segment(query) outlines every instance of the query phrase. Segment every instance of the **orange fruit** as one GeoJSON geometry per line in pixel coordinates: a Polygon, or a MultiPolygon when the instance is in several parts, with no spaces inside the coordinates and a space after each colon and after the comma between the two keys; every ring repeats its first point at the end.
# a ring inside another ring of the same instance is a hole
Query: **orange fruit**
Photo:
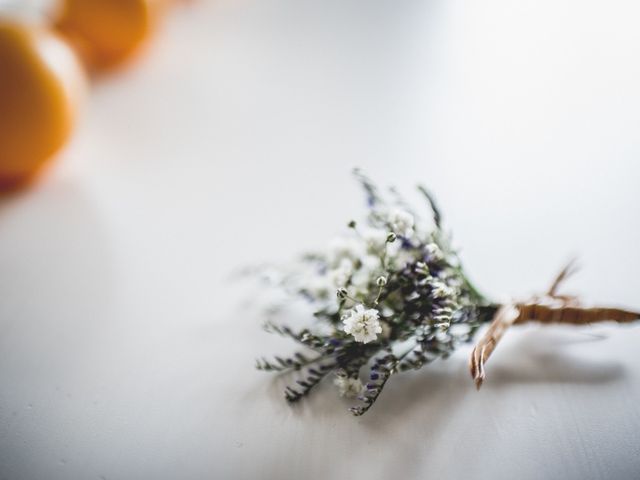
{"type": "Polygon", "coordinates": [[[159,12],[167,0],[62,0],[55,27],[74,43],[88,66],[98,69],[104,69],[117,65],[132,56],[143,44],[153,30],[159,12]]]}
{"type": "Polygon", "coordinates": [[[73,51],[55,33],[43,28],[0,19],[0,190],[16,187],[32,178],[65,143],[72,129],[80,99],[84,96],[85,84],[84,73],[73,51]]]}

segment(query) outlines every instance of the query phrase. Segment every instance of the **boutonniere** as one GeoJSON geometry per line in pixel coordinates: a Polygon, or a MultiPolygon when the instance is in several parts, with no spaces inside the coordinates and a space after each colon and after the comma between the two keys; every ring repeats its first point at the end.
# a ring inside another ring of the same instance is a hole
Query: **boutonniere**
{"type": "Polygon", "coordinates": [[[559,294],[559,286],[574,270],[573,263],[562,270],[544,294],[521,301],[499,304],[486,297],[470,281],[442,225],[442,216],[431,194],[423,187],[417,188],[424,199],[424,208],[415,211],[394,188],[383,192],[358,170],[355,175],[365,192],[368,210],[363,221],[349,221],[342,236],[332,240],[325,251],[306,254],[290,269],[270,278],[278,287],[310,304],[313,313],[306,328],[296,329],[271,319],[265,325],[266,330],[291,338],[301,349],[291,355],[258,360],[257,368],[265,371],[296,372],[298,377],[283,393],[289,402],[298,402],[324,379],[332,379],[340,395],[357,399],[350,411],[355,415],[363,415],[374,404],[391,377],[404,371],[418,369],[437,359],[445,359],[459,346],[473,341],[479,331],[488,324],[472,352],[469,363],[471,375],[478,389],[485,379],[485,363],[508,328],[525,322],[558,323],[581,325],[603,321],[630,322],[640,319],[640,313],[613,308],[588,308],[581,306],[577,298],[559,294]]]}

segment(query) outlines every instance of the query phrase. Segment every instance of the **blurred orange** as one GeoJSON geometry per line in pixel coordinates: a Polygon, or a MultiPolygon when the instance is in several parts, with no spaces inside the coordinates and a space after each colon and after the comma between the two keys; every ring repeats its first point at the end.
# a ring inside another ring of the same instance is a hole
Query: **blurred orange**
{"type": "Polygon", "coordinates": [[[62,0],[56,27],[73,42],[88,66],[100,69],[108,68],[120,63],[136,52],[153,31],[159,12],[168,0],[62,0]]]}
{"type": "Polygon", "coordinates": [[[79,102],[84,95],[85,85],[84,73],[73,51],[55,34],[44,28],[26,25],[0,19],[0,189],[4,190],[18,186],[30,180],[65,142],[71,133],[79,102]]]}

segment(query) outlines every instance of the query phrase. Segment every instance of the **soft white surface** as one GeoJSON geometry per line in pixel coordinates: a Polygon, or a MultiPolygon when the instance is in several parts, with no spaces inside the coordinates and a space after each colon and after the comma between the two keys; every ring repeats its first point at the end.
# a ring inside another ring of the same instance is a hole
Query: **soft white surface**
{"type": "Polygon", "coordinates": [[[631,479],[640,473],[640,387],[640,327],[603,326],[582,329],[529,327],[511,330],[489,364],[487,385],[477,394],[466,371],[467,348],[449,360],[390,382],[378,404],[362,419],[351,418],[331,388],[320,389],[306,404],[288,408],[272,375],[253,371],[254,356],[287,351],[291,344],[263,333],[258,307],[243,284],[229,284],[229,273],[241,265],[284,258],[321,244],[364,207],[348,172],[358,164],[378,181],[407,189],[422,181],[436,193],[472,277],[493,296],[524,296],[545,287],[562,262],[577,253],[585,267],[569,286],[589,300],[640,308],[640,231],[640,61],[640,9],[635,1],[383,1],[218,0],[177,9],[142,62],[94,85],[89,106],[73,142],[50,177],[30,192],[0,201],[0,479],[50,479],[359,478],[631,479]]]}

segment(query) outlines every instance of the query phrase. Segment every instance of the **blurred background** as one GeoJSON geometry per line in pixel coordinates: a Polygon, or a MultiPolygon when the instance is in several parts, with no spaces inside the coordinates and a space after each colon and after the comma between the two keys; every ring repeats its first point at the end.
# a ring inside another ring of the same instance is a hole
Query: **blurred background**
{"type": "MultiPolygon", "coordinates": [[[[276,343],[260,330],[261,316],[243,303],[251,292],[229,279],[232,271],[247,264],[286,260],[301,251],[321,246],[365,206],[349,172],[358,165],[378,183],[406,190],[421,182],[435,193],[472,279],[496,300],[541,291],[566,259],[577,255],[584,268],[568,286],[590,302],[640,308],[637,273],[640,269],[640,88],[640,6],[630,1],[514,1],[196,0],[173,5],[137,58],[92,80],[89,94],[70,140],[46,172],[27,188],[0,197],[0,473],[2,479],[149,478],[387,478],[391,475],[444,478],[635,478],[640,471],[637,403],[640,393],[639,328],[600,326],[585,330],[527,327],[509,333],[492,361],[492,377],[477,395],[466,372],[466,350],[445,363],[398,381],[364,419],[351,419],[339,401],[317,394],[308,409],[290,410],[268,376],[253,371],[253,358],[274,351],[276,343]]],[[[5,2],[0,10],[45,22],[55,2],[5,2]]]]}

